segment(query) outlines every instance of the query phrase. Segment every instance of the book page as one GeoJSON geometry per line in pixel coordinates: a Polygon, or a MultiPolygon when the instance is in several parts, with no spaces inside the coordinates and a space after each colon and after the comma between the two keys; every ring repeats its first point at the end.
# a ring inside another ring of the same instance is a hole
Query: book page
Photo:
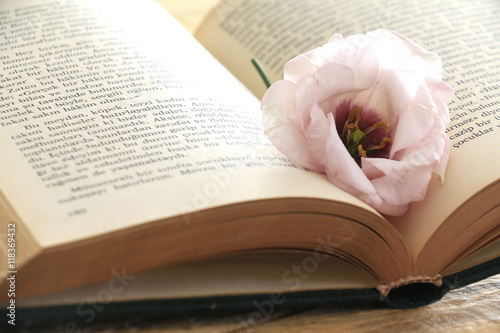
{"type": "Polygon", "coordinates": [[[349,1],[327,0],[311,0],[307,1],[293,0],[226,0],[220,2],[197,30],[194,36],[252,91],[260,99],[267,89],[251,63],[251,59],[255,58],[261,63],[272,82],[282,79],[282,70],[285,62],[298,55],[324,44],[336,33],[341,33],[346,37],[352,34],[361,33],[378,28],[391,28],[388,24],[396,19],[401,27],[405,25],[405,20],[401,19],[401,14],[411,17],[411,8],[404,8],[405,12],[401,13],[401,7],[407,6],[406,2],[400,1],[393,2],[362,0],[349,1]]]}
{"type": "MultiPolygon", "coordinates": [[[[378,282],[366,272],[340,259],[333,257],[320,258],[315,268],[297,272],[297,263],[308,262],[315,258],[309,254],[297,252],[269,252],[264,255],[255,253],[235,255],[197,262],[158,268],[138,274],[129,274],[130,278],[126,287],[119,293],[113,294],[113,302],[140,300],[162,300],[186,298],[211,297],[225,295],[247,295],[263,293],[284,293],[296,291],[315,290],[350,289],[375,288],[378,282]]],[[[27,307],[85,303],[87,298],[95,294],[110,282],[106,282],[86,286],[57,293],[43,295],[18,300],[18,307],[27,307]]]]}
{"type": "Polygon", "coordinates": [[[2,43],[0,47],[0,154],[0,188],[7,201],[42,247],[53,246],[168,217],[241,201],[285,196],[311,196],[337,199],[365,207],[359,201],[331,186],[323,180],[293,166],[271,146],[263,134],[258,100],[202,48],[169,14],[153,1],[68,1],[3,1],[0,8],[2,43]],[[302,182],[299,190],[289,179],[302,182]]]}
{"type": "Polygon", "coordinates": [[[154,0],[163,6],[182,26],[192,34],[196,31],[201,24],[203,20],[208,14],[221,0],[192,0],[188,1],[182,0],[154,0]]]}
{"type": "MultiPolygon", "coordinates": [[[[436,6],[437,14],[430,19],[427,26],[439,21],[439,33],[422,40],[434,48],[443,60],[444,78],[455,90],[455,95],[449,106],[451,121],[447,131],[453,145],[444,186],[436,181],[432,182],[424,202],[413,204],[407,216],[393,221],[415,256],[419,254],[426,242],[437,229],[442,221],[471,196],[492,183],[499,183],[500,176],[498,146],[500,142],[500,118],[499,114],[500,98],[500,60],[498,53],[500,46],[496,33],[500,28],[500,22],[494,13],[500,10],[498,2],[479,2],[456,1],[436,6]]],[[[445,248],[451,248],[455,239],[437,240],[445,248]]],[[[489,209],[494,205],[498,206],[498,197],[492,196],[490,200],[489,209]]],[[[420,12],[424,13],[428,6],[422,2],[420,12]]],[[[463,221],[462,230],[472,221],[463,221]]],[[[485,212],[478,209],[476,219],[485,212]]],[[[422,27],[422,31],[436,31],[436,27],[427,30],[422,27]]],[[[408,21],[408,26],[414,26],[412,21],[408,21]]]]}
{"type": "Polygon", "coordinates": [[[347,36],[380,28],[386,28],[402,33],[428,50],[437,53],[443,61],[444,78],[456,91],[450,106],[451,122],[447,130],[453,146],[445,183],[443,187],[436,176],[432,181],[425,201],[412,205],[408,214],[401,218],[391,220],[397,227],[416,258],[427,240],[447,216],[472,195],[489,184],[498,180],[500,175],[498,147],[500,143],[499,129],[500,123],[500,63],[498,34],[500,23],[496,14],[500,9],[497,1],[453,1],[441,2],[432,0],[416,1],[316,1],[282,0],[268,1],[228,0],[222,2],[212,13],[198,31],[196,37],[252,90],[256,96],[261,97],[265,91],[262,81],[250,63],[251,58],[258,58],[273,82],[281,78],[283,63],[297,55],[322,45],[336,32],[347,36]]]}

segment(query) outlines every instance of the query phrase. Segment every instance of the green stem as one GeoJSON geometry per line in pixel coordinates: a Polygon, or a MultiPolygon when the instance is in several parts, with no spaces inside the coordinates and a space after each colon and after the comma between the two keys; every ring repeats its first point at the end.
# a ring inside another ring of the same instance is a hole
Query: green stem
{"type": "Polygon", "coordinates": [[[268,89],[271,85],[271,83],[267,75],[258,60],[252,58],[252,60],[251,61],[254,66],[258,72],[265,84],[268,89]]]}

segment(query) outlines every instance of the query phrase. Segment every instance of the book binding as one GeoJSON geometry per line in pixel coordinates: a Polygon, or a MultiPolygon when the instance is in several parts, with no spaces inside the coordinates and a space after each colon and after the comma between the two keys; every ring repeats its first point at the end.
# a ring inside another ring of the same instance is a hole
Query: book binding
{"type": "Polygon", "coordinates": [[[377,289],[380,293],[382,297],[387,297],[392,289],[401,287],[406,285],[418,283],[431,283],[438,287],[442,287],[442,275],[438,274],[434,276],[426,276],[422,275],[414,276],[409,276],[395,280],[385,284],[378,284],[377,289]]]}

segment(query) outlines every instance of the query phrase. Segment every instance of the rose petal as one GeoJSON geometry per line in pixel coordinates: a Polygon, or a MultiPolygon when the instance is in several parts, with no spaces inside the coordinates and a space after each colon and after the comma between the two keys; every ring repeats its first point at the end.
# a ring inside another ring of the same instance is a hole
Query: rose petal
{"type": "Polygon", "coordinates": [[[304,76],[314,73],[319,67],[311,61],[314,56],[315,49],[311,51],[307,52],[296,57],[288,61],[284,66],[284,79],[288,81],[294,82],[294,83],[304,76]]]}
{"type": "Polygon", "coordinates": [[[442,66],[440,58],[434,53],[426,51],[426,50],[406,37],[393,31],[379,29],[366,34],[367,38],[372,38],[370,43],[378,52],[378,56],[381,61],[381,66],[386,68],[401,69],[414,69],[413,65],[409,60],[415,57],[420,57],[426,65],[425,66],[425,72],[419,72],[425,76],[430,75],[435,75],[440,78],[442,74],[442,66]]]}
{"type": "Polygon", "coordinates": [[[445,146],[444,145],[443,153],[439,162],[435,165],[434,169],[434,173],[438,174],[442,183],[444,183],[446,170],[451,151],[451,142],[449,138],[446,134],[443,134],[443,138],[445,146]]]}
{"type": "Polygon", "coordinates": [[[329,52],[325,52],[324,48],[325,48],[327,44],[334,43],[343,40],[342,34],[336,34],[330,38],[330,40],[323,47],[319,47],[310,51],[304,53],[288,61],[284,66],[284,79],[289,81],[296,82],[302,77],[313,73],[319,68],[326,64],[330,63],[332,56],[329,52]]]}
{"type": "Polygon", "coordinates": [[[413,201],[419,201],[424,198],[428,184],[430,180],[432,171],[432,166],[422,166],[409,168],[408,163],[403,163],[387,159],[377,159],[381,160],[376,166],[385,176],[372,179],[371,182],[375,188],[378,195],[386,202],[392,205],[405,205],[413,201]]]}
{"type": "Polygon", "coordinates": [[[310,165],[307,150],[307,143],[304,136],[304,132],[296,115],[295,108],[295,85],[288,81],[278,81],[271,86],[262,99],[263,125],[270,140],[278,149],[294,163],[314,169],[312,163],[310,165]]]}
{"type": "Polygon", "coordinates": [[[328,41],[328,43],[331,43],[343,40],[344,39],[342,34],[337,33],[333,35],[328,41]]]}
{"type": "Polygon", "coordinates": [[[325,155],[327,152],[326,148],[328,140],[324,139],[332,135],[330,126],[326,116],[318,104],[314,104],[310,110],[309,126],[306,128],[307,148],[310,160],[317,162],[316,168],[324,173],[325,171],[325,155]]]}
{"type": "MultiPolygon", "coordinates": [[[[314,131],[308,131],[309,146],[325,146],[324,156],[314,156],[320,158],[323,162],[328,178],[336,184],[344,188],[348,188],[349,192],[359,197],[364,194],[376,202],[380,201],[373,186],[352,157],[351,157],[337,133],[334,119],[331,113],[327,114],[329,128],[329,132],[326,138],[319,133],[318,134],[314,131]]],[[[315,129],[316,121],[320,119],[313,118],[313,122],[311,122],[311,129],[315,129]]]]}
{"type": "Polygon", "coordinates": [[[407,211],[409,207],[409,204],[397,205],[392,205],[387,202],[383,201],[381,203],[377,205],[373,204],[371,205],[379,212],[383,214],[385,214],[393,216],[399,216],[404,215],[407,211]]]}
{"type": "Polygon", "coordinates": [[[433,125],[429,131],[421,140],[404,150],[397,156],[397,160],[404,161],[408,161],[411,165],[416,166],[430,165],[435,166],[441,159],[446,147],[447,141],[445,138],[445,127],[437,115],[433,115],[433,125]]]}
{"type": "Polygon", "coordinates": [[[451,101],[454,93],[454,89],[440,79],[435,78],[431,77],[426,77],[426,83],[436,106],[436,110],[434,110],[440,117],[446,126],[449,124],[450,118],[448,106],[447,106],[451,101]]]}
{"type": "Polygon", "coordinates": [[[426,86],[421,85],[417,91],[415,97],[405,111],[399,116],[397,128],[394,135],[390,156],[393,159],[396,153],[404,149],[421,140],[426,135],[427,135],[433,124],[433,118],[432,111],[428,109],[434,106],[428,102],[433,100],[426,86]]]}
{"type": "Polygon", "coordinates": [[[310,84],[316,86],[313,88],[316,92],[316,100],[320,103],[334,96],[340,95],[349,92],[355,92],[367,88],[367,85],[359,85],[360,82],[355,80],[355,77],[352,69],[342,64],[335,63],[331,63],[325,65],[317,70],[313,75],[314,81],[310,80],[310,84]]]}

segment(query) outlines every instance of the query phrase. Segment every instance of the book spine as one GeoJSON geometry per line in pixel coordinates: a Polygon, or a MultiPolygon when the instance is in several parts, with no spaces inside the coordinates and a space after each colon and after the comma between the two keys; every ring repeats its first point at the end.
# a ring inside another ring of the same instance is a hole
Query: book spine
{"type": "Polygon", "coordinates": [[[407,285],[411,284],[420,283],[429,283],[433,284],[437,287],[442,287],[442,276],[438,274],[434,276],[428,276],[422,275],[410,276],[404,277],[384,284],[380,284],[376,287],[382,297],[387,297],[391,290],[397,288],[407,285]]]}
{"type": "Polygon", "coordinates": [[[392,308],[413,308],[430,304],[441,299],[444,294],[449,291],[449,287],[443,284],[443,278],[439,274],[434,276],[418,275],[405,277],[377,286],[379,294],[380,301],[392,308]]]}

